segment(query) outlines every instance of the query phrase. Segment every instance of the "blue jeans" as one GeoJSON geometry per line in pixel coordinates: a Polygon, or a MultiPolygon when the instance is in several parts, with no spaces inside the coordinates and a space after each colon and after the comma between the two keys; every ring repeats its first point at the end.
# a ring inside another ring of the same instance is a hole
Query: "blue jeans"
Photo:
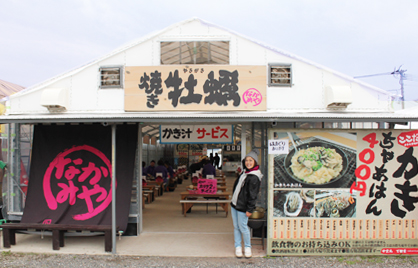
{"type": "Polygon", "coordinates": [[[248,247],[251,248],[251,242],[250,231],[248,225],[248,217],[247,217],[245,212],[237,211],[235,208],[231,207],[231,213],[233,221],[234,230],[234,234],[235,248],[238,247],[242,247],[242,240],[241,235],[243,236],[244,240],[244,247],[248,247]]]}

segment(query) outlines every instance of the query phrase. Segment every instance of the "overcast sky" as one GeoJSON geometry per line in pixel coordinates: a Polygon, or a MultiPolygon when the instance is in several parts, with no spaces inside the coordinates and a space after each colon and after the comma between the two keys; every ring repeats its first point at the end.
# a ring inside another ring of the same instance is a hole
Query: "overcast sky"
{"type": "MultiPolygon", "coordinates": [[[[274,0],[270,1],[260,0],[253,1],[247,0],[176,0],[129,1],[125,0],[41,0],[37,1],[25,0],[0,0],[0,79],[27,87],[38,83],[91,61],[129,42],[187,19],[197,17],[332,69],[350,76],[356,76],[389,73],[399,68],[406,70],[405,93],[406,100],[418,99],[418,0],[274,0]]],[[[399,79],[390,74],[360,79],[385,90],[400,90],[399,79]]]]}

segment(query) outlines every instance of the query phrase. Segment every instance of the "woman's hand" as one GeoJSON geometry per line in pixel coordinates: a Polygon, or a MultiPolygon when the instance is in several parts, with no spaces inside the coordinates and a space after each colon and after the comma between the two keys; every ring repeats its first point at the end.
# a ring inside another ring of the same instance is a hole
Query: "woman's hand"
{"type": "Polygon", "coordinates": [[[246,214],[247,217],[249,217],[253,214],[247,211],[246,214]]]}

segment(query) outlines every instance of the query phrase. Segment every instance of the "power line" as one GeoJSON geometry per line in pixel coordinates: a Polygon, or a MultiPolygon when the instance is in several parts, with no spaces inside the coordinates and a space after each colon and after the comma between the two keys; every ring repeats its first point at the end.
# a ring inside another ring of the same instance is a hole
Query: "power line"
{"type": "Polygon", "coordinates": [[[404,80],[407,80],[405,73],[408,70],[403,70],[401,69],[402,65],[396,70],[396,67],[395,67],[393,72],[382,73],[376,74],[366,75],[353,77],[356,78],[362,78],[378,76],[387,75],[393,75],[396,79],[398,75],[399,77],[399,83],[401,87],[401,93],[399,98],[402,103],[402,109],[404,109],[404,80]]]}

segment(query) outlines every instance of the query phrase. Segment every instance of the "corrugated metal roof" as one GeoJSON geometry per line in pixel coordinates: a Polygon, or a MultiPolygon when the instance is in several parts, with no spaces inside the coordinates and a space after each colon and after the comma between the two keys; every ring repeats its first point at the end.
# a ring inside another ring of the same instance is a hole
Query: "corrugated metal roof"
{"type": "Polygon", "coordinates": [[[340,112],[314,113],[286,113],[274,111],[260,112],[232,112],[228,113],[220,112],[219,113],[213,112],[154,112],[132,113],[72,113],[42,114],[8,115],[0,116],[0,123],[9,123],[13,122],[28,123],[45,123],[98,122],[134,122],[155,123],[159,124],[164,123],[199,122],[205,123],[210,122],[226,122],[233,123],[256,122],[305,122],[309,121],[320,122],[403,122],[418,121],[418,118],[416,114],[379,112],[359,113],[340,112]]]}
{"type": "Polygon", "coordinates": [[[11,95],[24,89],[25,87],[5,81],[0,79],[0,99],[11,95]]]}

